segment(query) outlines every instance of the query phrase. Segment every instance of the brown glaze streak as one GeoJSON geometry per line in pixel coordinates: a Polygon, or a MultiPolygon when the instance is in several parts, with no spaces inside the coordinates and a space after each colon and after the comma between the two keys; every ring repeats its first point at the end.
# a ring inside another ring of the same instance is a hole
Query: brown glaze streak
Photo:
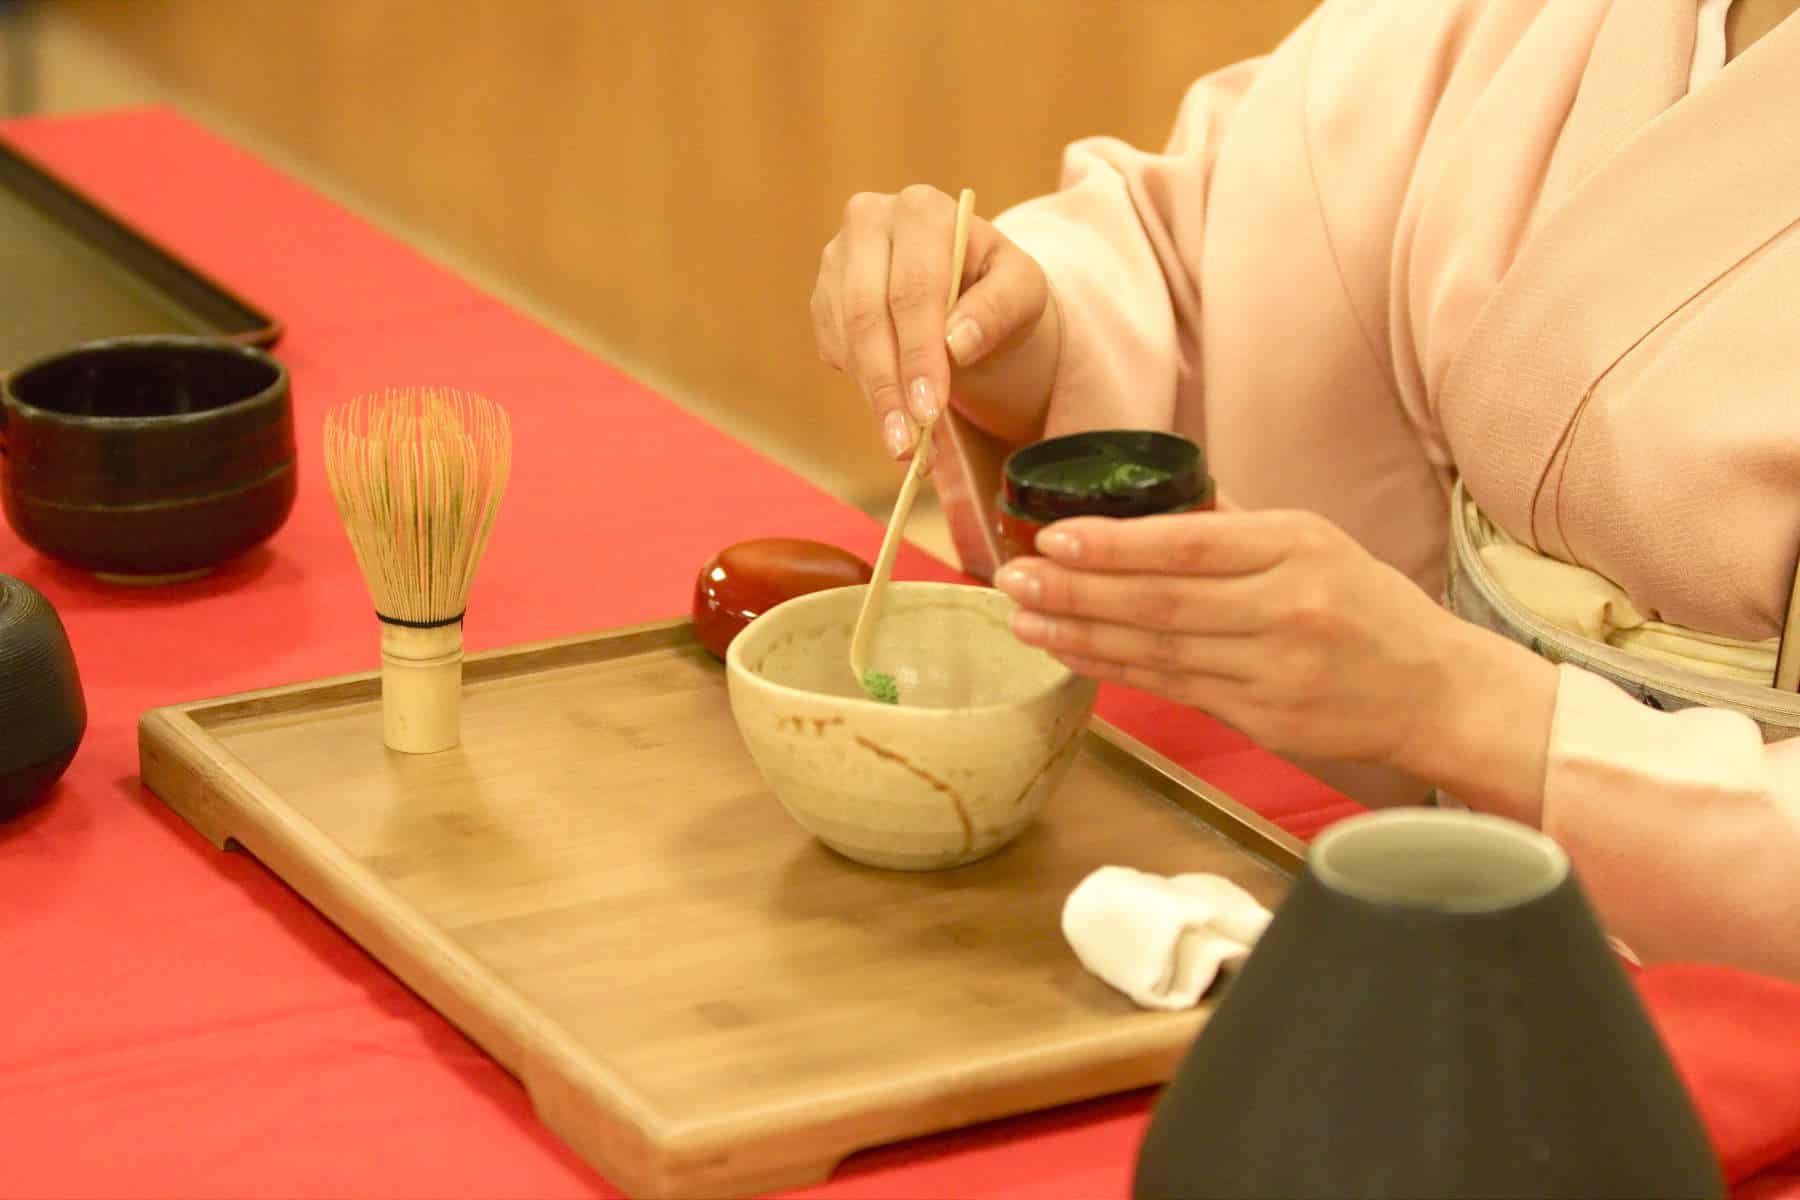
{"type": "MultiPolygon", "coordinates": [[[[803,733],[809,719],[797,716],[779,718],[776,723],[777,732],[784,732],[790,729],[796,733],[803,733]]],[[[822,737],[826,729],[844,723],[844,718],[839,717],[831,718],[810,718],[814,734],[822,737]]]]}
{"type": "Polygon", "coordinates": [[[924,781],[935,790],[947,796],[961,826],[965,840],[961,853],[966,854],[973,848],[974,832],[965,801],[953,787],[915,765],[905,757],[857,735],[854,741],[880,758],[895,763],[924,781]]]}
{"type": "Polygon", "coordinates": [[[1032,776],[1014,802],[1014,807],[1018,806],[1043,777],[1048,772],[1071,750],[1086,731],[1086,722],[1078,724],[1068,738],[1059,746],[1052,753],[1032,776]]]}

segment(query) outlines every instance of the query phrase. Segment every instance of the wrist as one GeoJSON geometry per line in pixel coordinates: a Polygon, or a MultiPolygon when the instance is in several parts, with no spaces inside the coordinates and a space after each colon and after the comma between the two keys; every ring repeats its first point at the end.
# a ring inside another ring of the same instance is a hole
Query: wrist
{"type": "Polygon", "coordinates": [[[1555,665],[1508,639],[1444,612],[1445,626],[1436,657],[1441,668],[1434,693],[1422,698],[1416,726],[1390,765],[1423,779],[1471,807],[1537,826],[1540,820],[1551,727],[1560,675],[1555,665]]]}

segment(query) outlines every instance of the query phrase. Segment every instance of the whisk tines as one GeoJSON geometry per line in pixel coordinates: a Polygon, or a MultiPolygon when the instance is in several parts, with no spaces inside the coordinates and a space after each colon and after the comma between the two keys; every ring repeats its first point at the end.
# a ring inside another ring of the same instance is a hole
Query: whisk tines
{"type": "Polygon", "coordinates": [[[323,458],[331,489],[380,621],[383,738],[390,749],[411,754],[437,753],[459,744],[463,618],[474,577],[490,537],[510,471],[512,447],[509,421],[503,409],[481,395],[443,388],[398,388],[355,398],[326,414],[323,458]]]}
{"type": "Polygon", "coordinates": [[[331,410],[325,421],[324,461],[332,492],[378,615],[391,624],[424,627],[454,623],[461,618],[508,480],[512,452],[510,424],[504,409],[481,395],[449,388],[391,388],[380,393],[359,396],[331,410]]]}

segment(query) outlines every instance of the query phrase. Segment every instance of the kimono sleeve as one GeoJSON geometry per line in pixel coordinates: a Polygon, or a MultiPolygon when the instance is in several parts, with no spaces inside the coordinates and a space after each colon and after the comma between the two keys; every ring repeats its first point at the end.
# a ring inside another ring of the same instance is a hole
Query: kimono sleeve
{"type": "Polygon", "coordinates": [[[1664,713],[1645,707],[1607,680],[1564,664],[1560,676],[1549,746],[1541,823],[1567,849],[1581,882],[1610,931],[1646,960],[1715,961],[1779,977],[1800,979],[1800,738],[1765,744],[1754,722],[1739,713],[1703,707],[1664,713]]]}
{"type": "Polygon", "coordinates": [[[1499,15],[1481,0],[1436,0],[1430,5],[1395,5],[1376,0],[1325,0],[1269,54],[1208,74],[1188,88],[1164,147],[1145,151],[1112,137],[1088,137],[1066,147],[1057,191],[1018,205],[997,217],[995,224],[1042,266],[1063,316],[1063,342],[1045,434],[1108,426],[1171,428],[1200,411],[1202,306],[1210,294],[1241,292],[1218,273],[1243,270],[1243,254],[1208,255],[1209,246],[1229,244],[1298,263],[1312,286],[1345,293],[1360,328],[1352,335],[1379,348],[1385,343],[1387,278],[1408,188],[1444,92],[1465,68],[1479,76],[1503,53],[1471,54],[1480,29],[1497,27],[1488,39],[1504,49],[1537,6],[1536,0],[1510,0],[1499,15]],[[1265,203],[1213,213],[1213,195],[1223,189],[1262,195],[1265,203]],[[1312,246],[1322,229],[1325,252],[1312,246]]]}
{"type": "Polygon", "coordinates": [[[1195,376],[1200,295],[1199,262],[1206,226],[1206,196],[1218,152],[1242,98],[1264,70],[1265,59],[1252,59],[1212,74],[1189,87],[1167,146],[1158,153],[1138,149],[1110,136],[1083,139],[1065,149],[1058,191],[1008,210],[994,223],[1041,264],[1062,313],[1063,342],[1046,425],[1046,435],[1107,426],[1169,428],[1174,420],[1179,390],[1195,376]]]}

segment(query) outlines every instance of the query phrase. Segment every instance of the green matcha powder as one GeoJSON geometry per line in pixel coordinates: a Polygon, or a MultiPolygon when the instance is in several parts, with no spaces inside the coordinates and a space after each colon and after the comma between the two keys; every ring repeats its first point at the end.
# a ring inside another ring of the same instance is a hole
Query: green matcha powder
{"type": "Polygon", "coordinates": [[[890,704],[898,704],[898,688],[894,677],[885,673],[874,671],[869,671],[864,674],[862,681],[865,690],[871,698],[879,702],[890,704]]]}

